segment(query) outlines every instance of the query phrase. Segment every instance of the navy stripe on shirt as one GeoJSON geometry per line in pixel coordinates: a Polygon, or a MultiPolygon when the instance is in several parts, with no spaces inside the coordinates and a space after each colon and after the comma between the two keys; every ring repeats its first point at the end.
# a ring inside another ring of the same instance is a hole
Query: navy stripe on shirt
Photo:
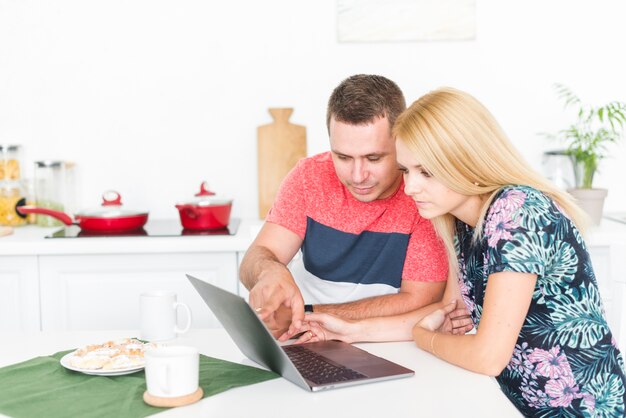
{"type": "Polygon", "coordinates": [[[307,218],[307,226],[305,238],[302,245],[303,260],[306,270],[321,279],[329,281],[368,284],[385,284],[399,289],[410,235],[396,232],[390,233],[365,231],[358,235],[340,231],[317,222],[311,218],[307,218]]]}

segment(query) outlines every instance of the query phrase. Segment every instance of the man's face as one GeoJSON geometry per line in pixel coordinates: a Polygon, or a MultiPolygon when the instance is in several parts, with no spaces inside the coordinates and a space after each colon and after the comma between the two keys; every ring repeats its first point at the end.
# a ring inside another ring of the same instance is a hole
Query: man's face
{"type": "Polygon", "coordinates": [[[330,140],[331,152],[336,173],[339,179],[356,199],[363,202],[368,202],[389,197],[396,191],[401,179],[401,175],[396,162],[396,154],[394,141],[391,136],[390,128],[387,118],[378,118],[366,125],[353,125],[337,121],[332,117],[330,123],[330,140]]]}

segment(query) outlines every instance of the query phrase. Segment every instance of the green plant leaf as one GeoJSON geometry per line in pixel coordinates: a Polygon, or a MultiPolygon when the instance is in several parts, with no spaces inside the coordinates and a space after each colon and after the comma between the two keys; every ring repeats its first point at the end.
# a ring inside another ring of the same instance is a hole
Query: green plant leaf
{"type": "Polygon", "coordinates": [[[601,106],[595,106],[583,104],[579,97],[563,84],[555,83],[554,87],[558,96],[564,103],[564,108],[576,107],[576,120],[565,129],[559,131],[555,134],[543,134],[546,138],[559,140],[567,144],[567,152],[582,169],[582,180],[584,187],[591,188],[594,174],[598,167],[599,161],[605,157],[607,149],[607,145],[616,142],[622,138],[624,126],[626,125],[626,103],[618,101],[613,101],[601,106]]]}
{"type": "MultiPolygon", "coordinates": [[[[597,112],[600,122],[603,122],[603,116],[605,109],[606,108],[600,107],[597,112]]],[[[610,109],[609,111],[609,119],[610,117],[610,109]]]]}

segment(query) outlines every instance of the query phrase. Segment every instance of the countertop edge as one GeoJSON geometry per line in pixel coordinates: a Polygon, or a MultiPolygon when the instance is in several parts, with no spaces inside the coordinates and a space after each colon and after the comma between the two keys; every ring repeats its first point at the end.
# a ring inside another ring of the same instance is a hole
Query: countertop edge
{"type": "Polygon", "coordinates": [[[254,239],[264,221],[256,219],[243,219],[235,235],[187,236],[157,237],[91,237],[78,239],[74,238],[44,238],[59,228],[43,228],[32,225],[16,228],[12,235],[5,236],[0,238],[0,256],[74,255],[95,254],[194,253],[217,252],[245,252],[254,239]]]}
{"type": "MultiPolygon", "coordinates": [[[[45,237],[59,228],[42,228],[33,225],[15,228],[14,233],[0,238],[0,256],[76,255],[101,254],[143,254],[178,253],[245,252],[256,236],[264,221],[257,219],[243,219],[235,235],[189,236],[155,237],[91,237],[82,239],[68,238],[51,239],[45,237]]],[[[626,224],[603,218],[601,225],[590,227],[584,236],[588,246],[609,246],[617,244],[626,244],[626,224]]]]}

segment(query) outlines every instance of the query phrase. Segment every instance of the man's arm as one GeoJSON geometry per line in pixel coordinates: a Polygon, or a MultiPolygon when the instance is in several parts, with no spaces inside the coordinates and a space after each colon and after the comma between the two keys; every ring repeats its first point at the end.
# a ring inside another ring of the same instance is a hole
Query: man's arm
{"type": "Polygon", "coordinates": [[[314,305],[314,312],[320,312],[329,313],[343,318],[352,319],[359,319],[380,316],[396,315],[420,308],[442,300],[446,282],[423,282],[403,280],[399,293],[390,295],[384,295],[367,298],[351,302],[338,304],[334,304],[314,305]]]}
{"type": "Polygon", "coordinates": [[[249,303],[258,312],[261,319],[278,335],[284,331],[285,319],[299,323],[303,318],[304,313],[302,296],[291,274],[286,266],[300,248],[302,240],[297,234],[277,224],[266,222],[246,253],[240,267],[240,278],[245,287],[250,290],[249,303]],[[288,318],[284,318],[286,311],[288,318]],[[285,309],[290,308],[291,312],[285,309]]]}

